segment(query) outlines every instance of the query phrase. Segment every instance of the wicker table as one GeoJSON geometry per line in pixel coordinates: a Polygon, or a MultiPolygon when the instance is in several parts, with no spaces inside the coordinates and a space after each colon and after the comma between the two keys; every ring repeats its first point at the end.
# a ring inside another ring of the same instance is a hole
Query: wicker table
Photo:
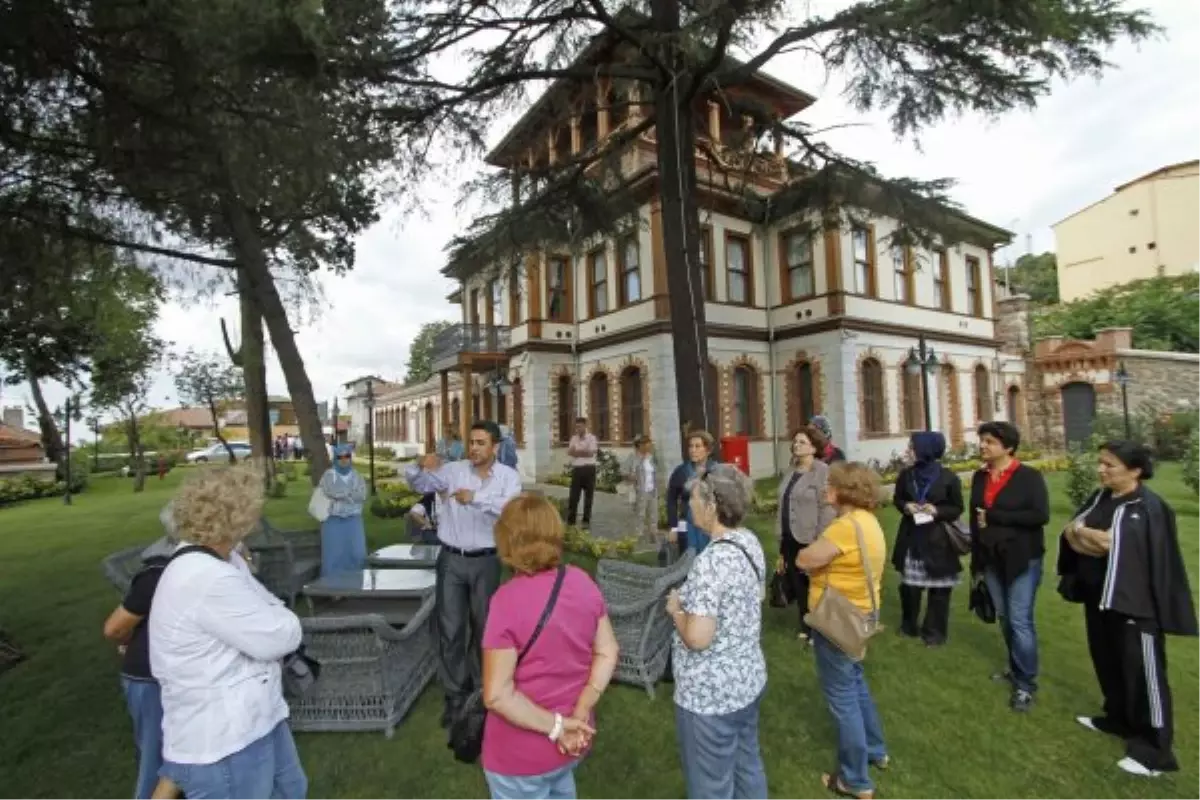
{"type": "Polygon", "coordinates": [[[338,573],[321,578],[304,586],[303,591],[312,616],[364,614],[377,613],[394,625],[403,625],[412,619],[424,600],[432,593],[436,580],[435,571],[428,569],[377,569],[369,568],[338,573]],[[313,600],[337,601],[318,608],[313,600]]]}
{"type": "Polygon", "coordinates": [[[411,544],[398,544],[382,548],[370,554],[367,559],[367,566],[378,569],[414,569],[429,570],[435,568],[440,549],[439,545],[411,544]]]}

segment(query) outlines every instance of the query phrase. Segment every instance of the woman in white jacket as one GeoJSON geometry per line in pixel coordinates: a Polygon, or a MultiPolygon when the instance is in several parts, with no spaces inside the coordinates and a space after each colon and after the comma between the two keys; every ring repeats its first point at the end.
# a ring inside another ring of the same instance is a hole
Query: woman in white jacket
{"type": "Polygon", "coordinates": [[[161,775],[177,784],[188,798],[303,798],[308,786],[286,719],[289,712],[282,692],[281,659],[299,648],[302,630],[298,618],[255,580],[237,548],[259,520],[263,503],[262,473],[249,464],[232,467],[204,470],[184,484],[174,501],[173,518],[181,544],[160,578],[149,623],[151,672],[161,685],[163,713],[163,764],[161,775]]]}

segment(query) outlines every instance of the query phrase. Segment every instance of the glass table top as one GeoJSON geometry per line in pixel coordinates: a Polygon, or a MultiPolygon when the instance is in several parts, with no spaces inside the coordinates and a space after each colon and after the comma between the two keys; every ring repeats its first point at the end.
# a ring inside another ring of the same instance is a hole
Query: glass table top
{"type": "Polygon", "coordinates": [[[434,563],[440,553],[440,546],[420,544],[397,544],[381,548],[370,554],[369,560],[373,562],[388,561],[398,561],[405,562],[410,561],[434,563]]]}
{"type": "Polygon", "coordinates": [[[423,595],[434,588],[437,574],[431,569],[396,570],[392,569],[365,569],[342,572],[327,576],[305,586],[304,593],[315,596],[375,596],[414,597],[423,595]]]}

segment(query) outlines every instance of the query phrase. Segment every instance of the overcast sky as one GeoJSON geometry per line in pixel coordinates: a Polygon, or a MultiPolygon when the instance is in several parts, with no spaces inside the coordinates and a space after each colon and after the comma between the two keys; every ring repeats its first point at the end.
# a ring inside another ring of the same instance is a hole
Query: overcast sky
{"type": "MultiPolygon", "coordinates": [[[[1017,232],[1016,245],[999,255],[999,264],[1024,252],[1028,235],[1035,253],[1055,247],[1049,225],[1108,194],[1119,184],[1163,165],[1196,158],[1200,147],[1200,4],[1194,0],[1141,0],[1166,30],[1166,37],[1138,46],[1122,45],[1109,54],[1116,67],[1099,80],[1057,86],[1034,112],[1013,114],[996,121],[974,118],[955,119],[923,133],[920,148],[893,138],[884,115],[857,115],[840,97],[841,81],[798,55],[779,56],[768,71],[819,98],[800,118],[818,127],[856,123],[829,133],[825,139],[848,155],[873,162],[885,175],[926,178],[950,177],[959,181],[953,195],[972,215],[1017,232]]],[[[403,376],[409,344],[422,322],[457,318],[459,312],[444,300],[454,286],[440,275],[444,244],[470,221],[454,207],[458,194],[454,181],[441,179],[416,187],[424,213],[406,216],[394,210],[359,239],[357,268],[346,277],[323,276],[324,304],[319,315],[302,326],[297,337],[318,401],[332,399],[344,382],[368,372],[396,380],[403,376]]],[[[236,303],[225,297],[216,302],[184,307],[172,302],[164,307],[159,324],[160,335],[180,348],[222,349],[218,319],[223,315],[236,326],[236,303]]],[[[162,375],[150,400],[159,407],[176,404],[171,378],[162,375]]],[[[288,394],[284,377],[272,355],[267,375],[271,394],[288,394]]],[[[2,406],[28,401],[28,386],[3,387],[2,406]]],[[[51,384],[44,389],[51,404],[61,403],[66,393],[51,384]]],[[[476,161],[457,168],[460,181],[480,166],[476,161]]],[[[815,12],[843,3],[812,1],[815,12]]],[[[488,133],[493,142],[504,134],[504,123],[488,133]]]]}

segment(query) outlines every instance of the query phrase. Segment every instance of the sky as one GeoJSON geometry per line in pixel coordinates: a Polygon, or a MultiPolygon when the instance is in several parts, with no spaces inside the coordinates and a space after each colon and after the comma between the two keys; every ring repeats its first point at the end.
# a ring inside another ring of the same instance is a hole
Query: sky
{"type": "MultiPolygon", "coordinates": [[[[842,80],[799,53],[774,58],[767,71],[819,98],[797,118],[819,129],[837,125],[823,139],[846,155],[872,162],[886,175],[957,180],[952,196],[974,216],[1015,232],[1015,244],[997,254],[998,265],[1025,253],[1055,249],[1050,225],[1110,193],[1118,185],[1161,166],[1198,157],[1200,150],[1200,4],[1193,0],[1140,0],[1166,34],[1142,45],[1120,44],[1108,54],[1114,65],[1102,78],[1057,85],[1036,109],[993,120],[970,116],[952,119],[921,133],[919,145],[894,138],[884,114],[859,114],[841,98],[842,80]]],[[[392,208],[357,241],[357,267],[344,277],[321,275],[322,301],[293,324],[318,401],[332,400],[344,383],[367,373],[398,381],[403,378],[409,345],[423,322],[459,318],[459,310],[444,300],[455,285],[440,275],[447,241],[466,227],[476,209],[458,207],[458,185],[483,166],[479,161],[444,152],[442,161],[455,166],[411,190],[418,194],[418,213],[392,208]]],[[[158,323],[158,334],[178,348],[223,352],[218,319],[224,317],[237,337],[237,301],[224,297],[194,304],[166,303],[158,323]]],[[[158,408],[178,405],[170,374],[158,375],[150,400],[158,408]]],[[[0,407],[29,403],[28,385],[0,388],[0,407]]],[[[274,353],[269,356],[268,383],[270,394],[289,394],[274,353]]],[[[62,386],[48,384],[43,389],[52,407],[67,396],[62,386]]],[[[810,0],[808,7],[820,14],[845,2],[810,0]]],[[[494,124],[488,139],[498,142],[511,118],[494,124]]]]}

